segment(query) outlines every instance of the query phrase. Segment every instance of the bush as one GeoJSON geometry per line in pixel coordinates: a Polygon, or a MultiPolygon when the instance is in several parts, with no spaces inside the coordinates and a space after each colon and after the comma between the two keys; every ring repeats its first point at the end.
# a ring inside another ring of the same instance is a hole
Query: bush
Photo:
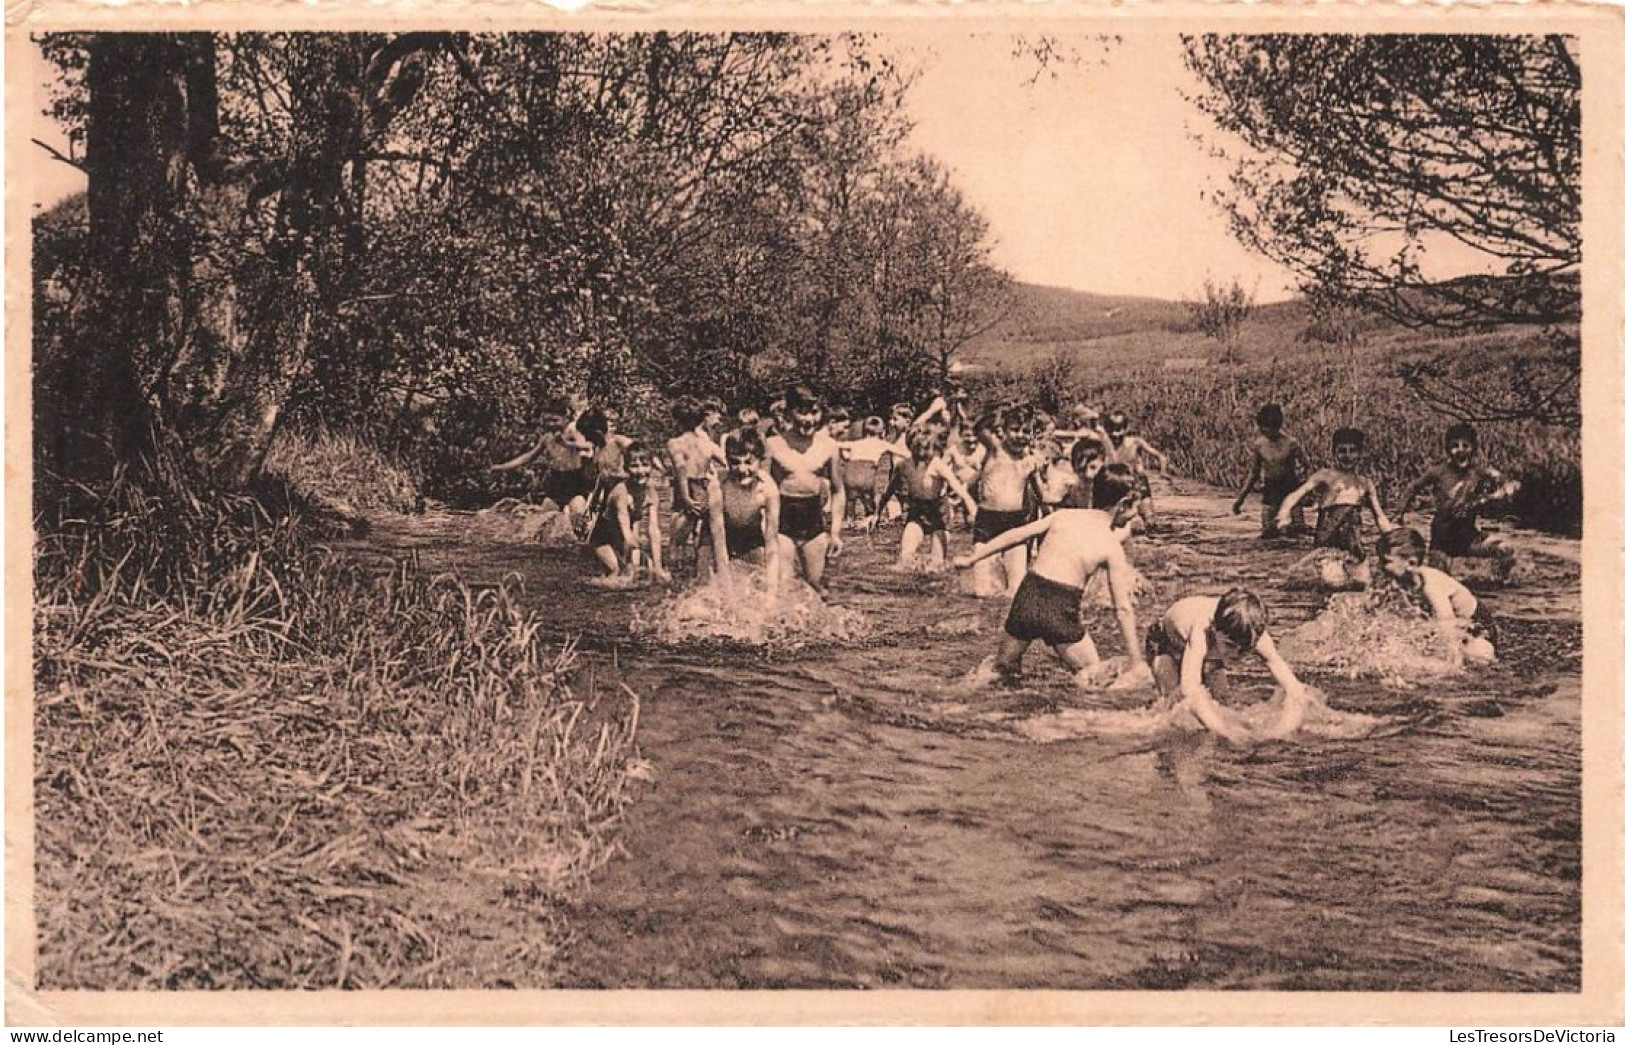
{"type": "Polygon", "coordinates": [[[503,587],[475,591],[451,578],[427,578],[407,563],[379,578],[333,560],[243,497],[159,499],[121,482],[76,517],[39,534],[35,557],[35,772],[39,986],[50,989],[546,986],[549,959],[563,931],[557,900],[609,858],[631,780],[643,771],[634,754],[638,702],[628,691],[605,700],[571,691],[572,650],[545,651],[536,640],[538,621],[503,587]]]}

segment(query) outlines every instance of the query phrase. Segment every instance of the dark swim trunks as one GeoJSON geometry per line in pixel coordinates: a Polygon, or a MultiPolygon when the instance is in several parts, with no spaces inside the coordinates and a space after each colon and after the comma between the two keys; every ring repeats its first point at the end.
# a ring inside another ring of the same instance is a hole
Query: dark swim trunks
{"type": "MultiPolygon", "coordinates": [[[[1144,656],[1148,664],[1153,663],[1158,656],[1168,656],[1177,664],[1181,662],[1186,645],[1183,640],[1176,632],[1169,630],[1163,620],[1158,620],[1148,628],[1143,647],[1144,656]]],[[[1223,659],[1214,655],[1211,641],[1203,665],[1204,677],[1213,670],[1226,667],[1223,659]]]]}
{"type": "Polygon", "coordinates": [[[947,529],[942,502],[938,500],[910,501],[904,520],[905,527],[908,523],[916,523],[927,537],[947,529]]]}
{"type": "Polygon", "coordinates": [[[1297,484],[1292,479],[1266,479],[1262,485],[1262,497],[1264,505],[1278,510],[1285,500],[1296,488],[1297,484]]]}
{"type": "Polygon", "coordinates": [[[1357,562],[1366,558],[1360,534],[1361,505],[1326,505],[1319,508],[1314,547],[1334,548],[1348,552],[1357,562]]]}
{"type": "Polygon", "coordinates": [[[1484,536],[1478,527],[1475,516],[1457,516],[1440,513],[1435,515],[1431,525],[1429,551],[1439,554],[1454,557],[1472,555],[1475,546],[1484,536]]]}
{"type": "Polygon", "coordinates": [[[1481,600],[1467,625],[1466,634],[1471,637],[1484,639],[1494,646],[1499,646],[1499,635],[1497,625],[1493,617],[1481,600]]]}
{"type": "Polygon", "coordinates": [[[755,523],[750,525],[740,526],[725,524],[724,538],[730,558],[739,558],[765,547],[765,539],[760,523],[755,523]]]}
{"type": "Polygon", "coordinates": [[[977,512],[973,529],[973,543],[978,545],[987,543],[1000,534],[1019,527],[1030,521],[1030,514],[1024,509],[1004,511],[988,509],[982,509],[977,512]]]}
{"type": "Polygon", "coordinates": [[[544,499],[551,500],[561,508],[566,506],[577,497],[586,497],[592,492],[595,482],[585,468],[564,470],[555,469],[548,472],[542,482],[541,495],[544,499]]]}
{"type": "Polygon", "coordinates": [[[1080,618],[1081,590],[1049,579],[1028,571],[1018,589],[1005,622],[1005,633],[1023,642],[1043,641],[1053,646],[1069,646],[1082,641],[1086,633],[1080,618]]]}
{"type": "Polygon", "coordinates": [[[780,520],[780,532],[797,544],[806,543],[825,533],[822,498],[817,495],[805,496],[793,496],[785,495],[781,497],[780,520]]]}

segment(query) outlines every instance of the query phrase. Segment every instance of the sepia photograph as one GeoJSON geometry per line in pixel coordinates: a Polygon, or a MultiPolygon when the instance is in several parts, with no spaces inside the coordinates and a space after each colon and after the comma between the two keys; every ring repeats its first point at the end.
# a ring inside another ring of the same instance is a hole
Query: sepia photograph
{"type": "Polygon", "coordinates": [[[1283,996],[1512,995],[1577,1019],[1618,1022],[1617,926],[1616,814],[1617,742],[1617,532],[1592,502],[1613,489],[1618,286],[1590,282],[1618,269],[1618,24],[1412,20],[1370,27],[1137,19],[930,19],[837,23],[276,29],[12,24],[8,38],[10,342],[9,548],[8,1019],[32,1023],[111,991],[190,999],[263,991],[253,1022],[275,1021],[277,998],[414,990],[512,998],[595,992],[817,992],[836,1013],[857,991],[913,997],[910,1022],[1023,1022],[1020,993],[995,1017],[952,1007],[956,991],[1069,992],[1180,1024],[1222,1010],[1247,1023],[1283,996]]]}

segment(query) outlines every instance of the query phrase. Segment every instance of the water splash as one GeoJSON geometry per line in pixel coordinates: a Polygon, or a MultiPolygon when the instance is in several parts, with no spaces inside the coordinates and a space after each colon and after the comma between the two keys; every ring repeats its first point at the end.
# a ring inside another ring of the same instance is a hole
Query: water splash
{"type": "Polygon", "coordinates": [[[1283,638],[1280,648],[1289,662],[1336,672],[1348,678],[1364,677],[1377,679],[1385,688],[1401,690],[1412,688],[1416,683],[1457,675],[1463,671],[1462,647],[1458,634],[1385,588],[1370,592],[1342,593],[1332,596],[1323,612],[1283,638]]]}
{"type": "Polygon", "coordinates": [[[676,645],[695,642],[718,641],[792,651],[811,645],[857,642],[868,637],[873,630],[866,616],[856,611],[828,604],[810,587],[798,581],[784,583],[776,593],[771,591],[764,572],[735,568],[729,588],[713,582],[690,589],[656,604],[645,613],[635,608],[631,626],[633,633],[646,635],[663,644],[676,645]]]}
{"type": "MultiPolygon", "coordinates": [[[[1010,727],[1022,737],[1041,743],[1089,737],[1118,738],[1142,738],[1168,734],[1201,732],[1205,729],[1185,700],[1169,707],[1156,702],[1134,709],[1068,709],[1015,722],[1010,727]]],[[[1278,741],[1314,739],[1347,741],[1365,738],[1389,730],[1396,724],[1377,716],[1340,711],[1331,707],[1323,691],[1306,686],[1307,699],[1301,720],[1288,735],[1269,738],[1278,741]]],[[[1285,693],[1277,687],[1270,700],[1227,711],[1258,738],[1273,731],[1281,723],[1285,704],[1285,693]]]]}

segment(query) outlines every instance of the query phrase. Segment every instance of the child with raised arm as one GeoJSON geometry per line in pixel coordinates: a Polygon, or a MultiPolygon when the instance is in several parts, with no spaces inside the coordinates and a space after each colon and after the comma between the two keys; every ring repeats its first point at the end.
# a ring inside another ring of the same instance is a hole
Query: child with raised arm
{"type": "Polygon", "coordinates": [[[1332,435],[1333,465],[1316,471],[1284,500],[1277,512],[1277,526],[1286,526],[1293,509],[1306,497],[1317,494],[1319,498],[1314,547],[1341,550],[1347,561],[1329,559],[1321,564],[1321,579],[1329,588],[1368,587],[1372,580],[1371,570],[1361,538],[1362,510],[1369,507],[1381,533],[1391,529],[1393,525],[1382,510],[1374,482],[1358,472],[1364,451],[1365,435],[1357,428],[1339,428],[1332,435]]]}
{"type": "Polygon", "coordinates": [[[1226,665],[1228,657],[1256,652],[1286,696],[1281,718],[1262,735],[1266,740],[1286,736],[1300,727],[1308,701],[1307,693],[1279,652],[1267,629],[1267,610],[1256,594],[1235,588],[1221,596],[1189,596],[1175,602],[1147,631],[1144,653],[1150,664],[1162,702],[1172,708],[1182,699],[1203,726],[1226,740],[1239,745],[1253,738],[1250,732],[1220,707],[1228,692],[1226,665]]]}
{"type": "Polygon", "coordinates": [[[1043,538],[1030,570],[1025,573],[1007,615],[1004,634],[992,666],[1006,681],[1019,681],[1022,659],[1033,641],[1045,641],[1084,687],[1093,687],[1101,657],[1079,614],[1085,585],[1097,572],[1104,572],[1128,659],[1128,669],[1111,685],[1115,690],[1149,684],[1152,676],[1140,652],[1133,600],[1135,575],[1123,547],[1126,518],[1132,514],[1136,487],[1129,469],[1120,466],[1104,469],[1095,480],[1094,501],[1105,510],[1064,509],[1004,532],[953,560],[955,568],[964,568],[1036,538],[1043,538]]]}
{"type": "MultiPolygon", "coordinates": [[[[1252,460],[1245,484],[1233,503],[1232,514],[1239,514],[1247,497],[1261,481],[1263,506],[1261,539],[1277,538],[1281,532],[1276,516],[1281,505],[1309,471],[1308,462],[1297,439],[1283,433],[1284,414],[1279,404],[1269,403],[1260,409],[1256,418],[1258,434],[1251,444],[1252,460]]],[[[1293,509],[1291,525],[1287,529],[1288,534],[1305,532],[1300,504],[1293,509]]]]}
{"type": "Polygon", "coordinates": [[[1416,498],[1425,491],[1431,493],[1434,511],[1430,534],[1430,552],[1445,560],[1456,557],[1477,557],[1496,558],[1505,566],[1510,565],[1514,553],[1504,542],[1479,530],[1478,514],[1486,505],[1512,497],[1521,488],[1517,480],[1507,480],[1498,470],[1477,461],[1478,441],[1476,430],[1470,425],[1463,423],[1450,426],[1444,437],[1446,459],[1413,482],[1405,492],[1396,518],[1401,524],[1416,498]]]}
{"type": "Polygon", "coordinates": [[[896,568],[902,569],[912,564],[923,543],[931,541],[930,563],[934,567],[941,567],[945,562],[947,551],[947,528],[945,512],[945,494],[950,489],[958,496],[973,520],[976,513],[976,502],[942,455],[942,438],[926,428],[916,428],[907,435],[910,456],[897,465],[892,474],[890,486],[880,502],[882,506],[895,494],[905,502],[904,526],[896,568]]]}
{"type": "Polygon", "coordinates": [[[1143,438],[1130,432],[1128,420],[1123,410],[1114,410],[1103,419],[1102,430],[1106,436],[1105,459],[1108,464],[1125,464],[1133,471],[1140,486],[1139,516],[1148,531],[1155,525],[1155,515],[1147,469],[1148,465],[1154,464],[1158,471],[1166,476],[1168,472],[1166,455],[1143,438]]]}
{"type": "MultiPolygon", "coordinates": [[[[973,531],[973,544],[979,549],[1029,521],[1028,489],[1037,461],[1028,454],[1029,437],[1025,429],[1025,419],[1019,412],[999,408],[983,415],[977,420],[975,432],[985,451],[976,486],[977,511],[973,531]]],[[[1013,595],[1019,587],[1027,567],[1027,548],[1019,543],[1002,543],[996,564],[1004,573],[1004,585],[999,585],[993,575],[994,562],[978,568],[973,577],[973,591],[979,597],[1013,595]]]]}
{"type": "Polygon", "coordinates": [[[661,581],[671,580],[662,565],[658,504],[650,494],[649,480],[652,470],[651,456],[647,448],[635,441],[628,441],[624,446],[624,475],[605,479],[604,506],[588,538],[588,546],[607,572],[606,580],[630,584],[635,581],[647,544],[651,578],[661,581]]]}
{"type": "Polygon", "coordinates": [[[506,471],[523,467],[539,459],[545,470],[541,485],[542,504],[550,503],[573,519],[587,510],[587,500],[593,490],[593,477],[585,465],[593,446],[581,438],[569,421],[569,410],[562,401],[551,401],[543,406],[539,421],[540,432],[536,443],[518,456],[490,467],[489,471],[506,471]]]}
{"type": "Polygon", "coordinates": [[[803,386],[792,387],[784,399],[789,428],[764,441],[773,476],[780,485],[780,516],[782,531],[795,546],[802,575],[815,590],[823,591],[826,561],[841,552],[846,497],[837,444],[823,428],[823,407],[818,395],[803,386]],[[822,482],[829,482],[828,523],[822,493],[822,482]]]}
{"type": "Polygon", "coordinates": [[[776,590],[795,551],[790,541],[779,532],[781,502],[778,486],[764,470],[765,452],[763,441],[754,426],[743,427],[726,437],[723,444],[728,469],[712,487],[708,510],[707,534],[711,545],[713,568],[720,584],[731,585],[733,561],[742,560],[765,568],[772,590],[776,590]]]}
{"type": "Polygon", "coordinates": [[[1375,551],[1384,575],[1392,579],[1398,589],[1435,619],[1449,623],[1459,630],[1463,653],[1467,660],[1485,663],[1495,660],[1496,627],[1488,611],[1471,591],[1444,571],[1423,564],[1424,543],[1420,533],[1408,527],[1400,527],[1381,534],[1375,551]]]}

